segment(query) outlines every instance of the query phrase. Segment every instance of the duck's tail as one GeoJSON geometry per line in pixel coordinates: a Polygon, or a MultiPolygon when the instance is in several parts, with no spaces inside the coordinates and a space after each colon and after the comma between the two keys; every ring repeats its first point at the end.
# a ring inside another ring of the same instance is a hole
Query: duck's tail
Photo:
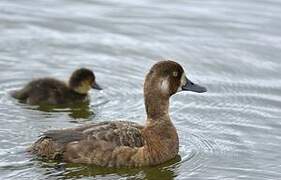
{"type": "Polygon", "coordinates": [[[10,95],[14,98],[21,100],[24,100],[28,98],[28,94],[26,90],[24,89],[20,90],[15,90],[10,92],[10,95]]]}
{"type": "Polygon", "coordinates": [[[79,141],[79,140],[83,139],[83,134],[80,132],[69,130],[51,130],[46,132],[27,150],[32,153],[44,158],[49,159],[55,160],[59,160],[63,159],[63,155],[65,151],[65,149],[68,143],[75,141],[79,141]]]}
{"type": "Polygon", "coordinates": [[[55,142],[51,139],[46,137],[41,137],[40,139],[36,141],[33,145],[28,148],[27,150],[29,153],[34,154],[43,158],[45,158],[55,160],[59,160],[62,156],[62,147],[60,146],[55,142]]]}

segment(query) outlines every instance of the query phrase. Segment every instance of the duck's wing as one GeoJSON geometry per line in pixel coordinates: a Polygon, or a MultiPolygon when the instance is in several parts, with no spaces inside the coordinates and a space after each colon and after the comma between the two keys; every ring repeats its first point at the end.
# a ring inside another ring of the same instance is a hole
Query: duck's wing
{"type": "Polygon", "coordinates": [[[79,128],[79,132],[81,132],[88,137],[92,137],[98,141],[98,140],[102,140],[108,142],[110,142],[115,145],[119,146],[140,147],[143,146],[143,138],[141,134],[141,130],[143,129],[143,126],[133,122],[121,121],[116,121],[112,122],[104,122],[96,124],[88,125],[84,127],[79,128]]]}
{"type": "Polygon", "coordinates": [[[119,147],[124,146],[132,148],[145,146],[144,145],[145,142],[140,131],[144,128],[136,123],[123,121],[117,121],[115,122],[105,122],[81,126],[76,128],[60,130],[56,130],[48,131],[42,135],[42,137],[32,146],[31,151],[36,154],[40,156],[45,157],[49,159],[58,159],[62,158],[69,161],[74,162],[77,158],[76,162],[92,162],[95,160],[87,158],[97,157],[97,153],[105,154],[107,151],[109,155],[115,148],[119,147]],[[89,155],[89,153],[93,153],[93,155],[89,155]]]}

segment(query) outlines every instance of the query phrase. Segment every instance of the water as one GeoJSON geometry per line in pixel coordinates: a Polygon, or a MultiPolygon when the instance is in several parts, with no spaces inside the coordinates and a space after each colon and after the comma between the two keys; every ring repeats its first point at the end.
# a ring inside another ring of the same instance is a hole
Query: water
{"type": "Polygon", "coordinates": [[[281,2],[277,0],[237,0],[233,1],[211,0],[139,1],[129,1],[51,0],[47,1],[39,0],[1,0],[0,5],[0,149],[0,179],[71,179],[75,178],[88,179],[124,179],[128,178],[145,179],[156,179],[160,177],[166,179],[281,179],[281,174],[281,73],[280,69],[281,45],[281,2]],[[25,149],[45,130],[77,126],[86,122],[99,122],[105,120],[123,119],[143,123],[145,119],[142,90],[144,77],[153,63],[162,58],[174,59],[184,66],[190,79],[207,87],[209,91],[205,94],[183,93],[174,96],[171,100],[171,116],[180,136],[180,157],[157,167],[134,169],[110,169],[88,166],[39,161],[25,153],[25,149]],[[89,106],[48,110],[21,104],[9,96],[8,92],[20,87],[33,78],[48,76],[67,79],[72,71],[82,66],[94,69],[99,83],[105,88],[102,92],[91,91],[91,102],[89,106]]]}

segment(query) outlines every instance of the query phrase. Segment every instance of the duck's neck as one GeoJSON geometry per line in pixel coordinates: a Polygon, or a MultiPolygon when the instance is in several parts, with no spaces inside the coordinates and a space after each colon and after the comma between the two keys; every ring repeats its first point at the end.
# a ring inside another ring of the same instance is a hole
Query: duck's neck
{"type": "Polygon", "coordinates": [[[143,147],[146,155],[147,153],[147,159],[149,159],[149,163],[153,165],[156,164],[162,163],[173,158],[177,155],[179,147],[179,142],[177,132],[169,116],[169,98],[162,97],[158,94],[145,94],[145,103],[147,115],[146,126],[143,131],[143,136],[147,145],[143,147]]]}
{"type": "Polygon", "coordinates": [[[89,85],[84,83],[83,83],[78,86],[72,86],[69,84],[71,83],[67,84],[68,88],[74,92],[81,95],[85,95],[85,97],[88,93],[90,89],[89,85]]]}
{"type": "Polygon", "coordinates": [[[147,119],[148,123],[153,123],[153,121],[166,121],[164,120],[170,121],[169,114],[169,97],[162,96],[158,93],[154,92],[156,93],[149,93],[145,94],[145,108],[146,106],[147,119]]]}

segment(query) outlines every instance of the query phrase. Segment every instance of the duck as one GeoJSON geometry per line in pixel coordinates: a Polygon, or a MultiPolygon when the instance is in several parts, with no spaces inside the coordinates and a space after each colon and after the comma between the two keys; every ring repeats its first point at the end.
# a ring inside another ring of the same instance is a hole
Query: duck
{"type": "Polygon", "coordinates": [[[73,104],[88,101],[88,93],[91,88],[98,90],[102,90],[101,86],[96,82],[96,78],[92,70],[85,68],[79,68],[72,73],[69,79],[68,83],[57,79],[48,77],[36,79],[30,82],[25,86],[21,89],[10,92],[11,96],[19,100],[24,103],[31,105],[58,105],[73,104]]]}
{"type": "Polygon", "coordinates": [[[177,156],[179,151],[179,140],[177,131],[169,115],[169,100],[171,96],[182,91],[191,91],[199,93],[207,92],[206,88],[194,83],[187,78],[181,65],[174,61],[168,60],[162,60],[153,65],[146,76],[144,84],[144,101],[147,117],[144,125],[129,121],[107,121],[96,123],[90,123],[79,126],[78,127],[46,131],[38,139],[28,150],[31,153],[44,159],[62,161],[68,163],[90,164],[105,167],[130,167],[134,168],[146,166],[154,166],[165,162],[171,160],[177,156]]]}

